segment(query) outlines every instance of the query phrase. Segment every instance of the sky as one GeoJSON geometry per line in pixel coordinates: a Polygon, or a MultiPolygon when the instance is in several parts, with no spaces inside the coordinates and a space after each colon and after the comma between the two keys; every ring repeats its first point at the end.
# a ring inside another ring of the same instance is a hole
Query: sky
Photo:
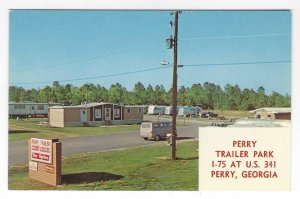
{"type": "MultiPolygon", "coordinates": [[[[166,89],[170,89],[172,84],[172,67],[161,66],[160,62],[164,60],[172,64],[173,58],[173,50],[167,49],[165,39],[173,34],[174,28],[170,27],[169,22],[174,20],[174,16],[168,11],[136,11],[72,10],[11,10],[9,18],[9,86],[20,86],[27,89],[34,88],[42,88],[47,85],[52,85],[52,81],[59,81],[62,85],[69,84],[80,86],[86,83],[100,84],[108,89],[112,84],[119,83],[131,91],[137,82],[142,82],[145,86],[162,84],[166,89]]],[[[184,67],[178,69],[178,86],[190,87],[195,83],[201,83],[208,82],[217,84],[224,88],[225,84],[239,85],[241,89],[247,88],[256,90],[262,85],[268,95],[275,91],[284,95],[291,93],[291,13],[287,11],[183,11],[179,16],[178,63],[184,67]]]]}

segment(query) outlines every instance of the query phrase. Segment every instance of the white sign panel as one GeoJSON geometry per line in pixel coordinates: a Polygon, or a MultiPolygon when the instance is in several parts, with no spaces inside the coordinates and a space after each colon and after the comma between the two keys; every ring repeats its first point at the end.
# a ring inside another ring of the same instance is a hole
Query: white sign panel
{"type": "Polygon", "coordinates": [[[36,171],[38,171],[38,166],[37,162],[30,161],[29,164],[29,170],[36,171]]]}
{"type": "Polygon", "coordinates": [[[30,156],[32,161],[34,161],[46,163],[52,164],[52,140],[39,139],[35,138],[31,138],[31,152],[30,150],[31,155],[30,156]]]}
{"type": "Polygon", "coordinates": [[[231,128],[205,127],[199,129],[199,190],[216,191],[286,191],[290,190],[290,128],[284,127],[279,127],[275,128],[271,127],[251,128],[231,128]]]}

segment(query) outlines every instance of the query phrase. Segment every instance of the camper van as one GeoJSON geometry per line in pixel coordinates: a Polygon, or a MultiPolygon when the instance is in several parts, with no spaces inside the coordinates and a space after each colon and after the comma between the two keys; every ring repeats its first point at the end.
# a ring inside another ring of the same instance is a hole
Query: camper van
{"type": "Polygon", "coordinates": [[[153,115],[163,115],[165,111],[166,106],[152,105],[151,104],[148,108],[148,114],[153,115]]]}
{"type": "Polygon", "coordinates": [[[141,124],[140,131],[140,136],[146,140],[150,140],[154,139],[156,141],[160,140],[162,138],[168,137],[167,136],[168,133],[172,133],[172,122],[161,122],[157,121],[159,122],[144,122],[141,124]]]}

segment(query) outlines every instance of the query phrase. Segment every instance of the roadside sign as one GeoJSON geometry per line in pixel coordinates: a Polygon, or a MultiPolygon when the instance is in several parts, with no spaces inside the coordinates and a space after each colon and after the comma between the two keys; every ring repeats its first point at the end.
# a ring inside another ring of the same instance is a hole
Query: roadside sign
{"type": "Polygon", "coordinates": [[[43,162],[44,163],[52,164],[52,140],[41,139],[35,138],[31,138],[31,139],[30,153],[31,161],[43,162]]]}
{"type": "Polygon", "coordinates": [[[29,171],[28,169],[29,178],[54,186],[61,185],[62,162],[61,158],[62,150],[62,146],[61,142],[57,139],[48,140],[44,139],[34,138],[28,139],[28,149],[29,171]]]}

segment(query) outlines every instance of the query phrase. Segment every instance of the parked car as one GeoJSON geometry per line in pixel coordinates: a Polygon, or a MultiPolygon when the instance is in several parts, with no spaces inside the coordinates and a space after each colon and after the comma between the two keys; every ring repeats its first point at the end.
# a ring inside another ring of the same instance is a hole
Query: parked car
{"type": "Polygon", "coordinates": [[[157,121],[159,122],[144,122],[141,124],[140,131],[140,136],[146,140],[150,140],[154,139],[156,141],[160,140],[162,138],[168,137],[167,136],[168,133],[172,133],[172,122],[161,122],[157,121]]]}
{"type": "Polygon", "coordinates": [[[202,112],[201,114],[201,118],[215,118],[219,115],[218,114],[211,112],[202,112]]]}

